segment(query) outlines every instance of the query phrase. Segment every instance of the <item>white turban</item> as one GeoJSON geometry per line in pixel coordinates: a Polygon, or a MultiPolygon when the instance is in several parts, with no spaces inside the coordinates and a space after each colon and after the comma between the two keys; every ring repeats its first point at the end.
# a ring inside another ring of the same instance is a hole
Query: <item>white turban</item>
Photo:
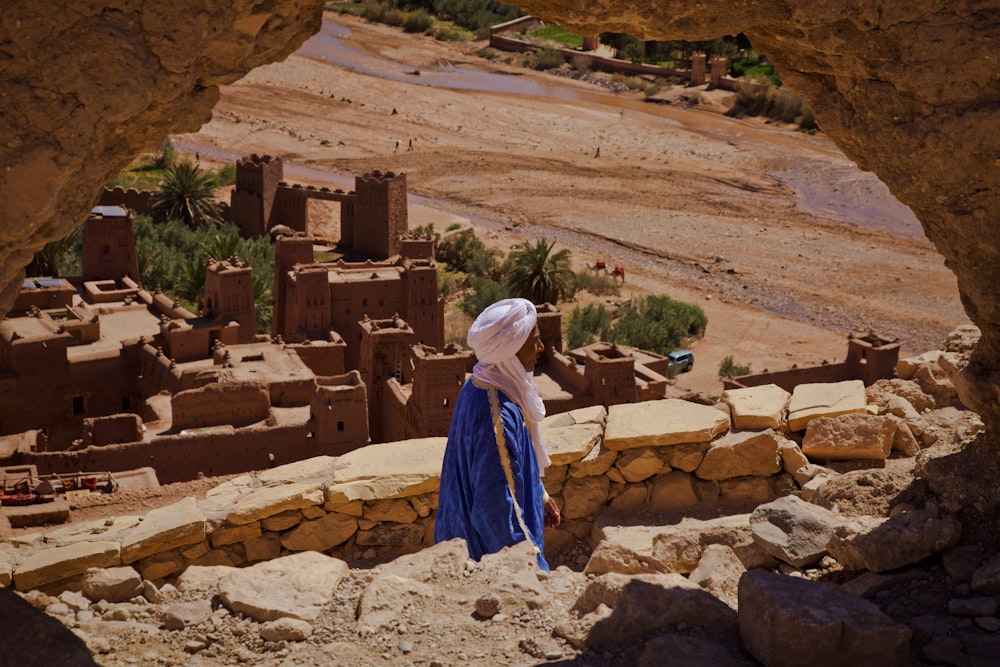
{"type": "Polygon", "coordinates": [[[486,308],[475,320],[469,330],[467,341],[479,360],[473,370],[473,376],[500,389],[518,405],[528,426],[540,473],[544,473],[550,462],[540,430],[540,422],[545,416],[545,408],[532,379],[532,370],[527,370],[517,357],[517,353],[533,334],[537,323],[537,312],[534,304],[525,299],[516,298],[499,301],[486,308]]]}

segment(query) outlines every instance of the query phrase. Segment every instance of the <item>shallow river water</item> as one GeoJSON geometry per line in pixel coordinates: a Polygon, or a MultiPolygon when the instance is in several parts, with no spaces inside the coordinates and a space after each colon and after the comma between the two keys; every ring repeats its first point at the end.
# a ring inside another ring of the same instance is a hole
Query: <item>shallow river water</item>
{"type": "MultiPolygon", "coordinates": [[[[635,108],[654,115],[664,115],[665,109],[633,100],[611,98],[607,95],[590,94],[575,87],[554,82],[542,82],[529,78],[459,66],[445,62],[431,68],[417,68],[356,49],[343,40],[351,35],[349,27],[324,19],[321,31],[304,43],[297,54],[364,74],[418,85],[555,99],[582,103],[613,104],[635,108]]],[[[861,188],[869,194],[862,199],[846,195],[836,184],[844,180],[845,174],[828,173],[838,167],[831,165],[825,169],[804,171],[791,169],[771,174],[798,194],[802,208],[812,214],[879,231],[905,239],[926,240],[921,225],[910,209],[897,201],[885,185],[873,175],[855,169],[857,179],[862,180],[861,188]]],[[[317,173],[305,178],[335,183],[333,178],[324,178],[317,169],[317,173]]],[[[349,186],[354,180],[345,176],[339,187],[349,186]]],[[[498,224],[483,220],[486,227],[494,227],[498,224]]],[[[289,174],[296,175],[297,168],[290,165],[289,174]]]]}

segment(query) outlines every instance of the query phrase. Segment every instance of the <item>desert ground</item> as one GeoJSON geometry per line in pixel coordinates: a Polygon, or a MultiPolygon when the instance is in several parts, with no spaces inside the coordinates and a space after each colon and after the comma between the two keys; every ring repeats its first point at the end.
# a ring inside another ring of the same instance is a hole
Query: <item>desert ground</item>
{"type": "MultiPolygon", "coordinates": [[[[178,147],[212,164],[252,153],[283,156],[286,180],[351,188],[354,175],[375,169],[405,173],[411,198],[411,225],[432,222],[442,231],[454,214],[470,219],[487,242],[507,248],[527,238],[546,237],[571,250],[578,269],[600,260],[626,268],[626,280],[617,302],[655,292],[700,305],[709,317],[706,338],[693,343],[697,364],[677,382],[681,388],[718,395],[718,363],[727,355],[759,372],[843,359],[849,330],[899,337],[905,355],[936,348],[954,325],[966,321],[954,279],[912,215],[873,174],[861,171],[822,134],[811,135],[756,119],[738,120],[722,116],[729,93],[673,86],[658,94],[661,104],[646,103],[643,96],[524,68],[514,53],[490,61],[476,54],[486,42],[448,43],[328,12],[323,31],[285,61],[256,70],[224,90],[210,120],[199,132],[174,138],[178,147]],[[698,95],[702,103],[689,107],[682,99],[698,95]]],[[[316,210],[316,234],[337,236],[321,210],[316,210]]]]}

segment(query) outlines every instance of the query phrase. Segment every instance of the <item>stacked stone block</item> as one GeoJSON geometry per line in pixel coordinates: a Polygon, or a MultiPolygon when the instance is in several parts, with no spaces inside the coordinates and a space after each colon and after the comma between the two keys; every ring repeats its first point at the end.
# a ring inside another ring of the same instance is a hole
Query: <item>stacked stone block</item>
{"type": "MultiPolygon", "coordinates": [[[[321,456],[230,480],[199,501],[189,498],[169,507],[152,511],[143,519],[129,517],[71,525],[45,534],[24,535],[0,544],[0,584],[20,589],[61,589],[73,585],[87,569],[132,565],[144,578],[153,582],[177,575],[192,565],[244,565],[302,551],[319,551],[356,563],[375,563],[431,545],[440,471],[447,438],[437,437],[373,445],[337,457],[321,456]]],[[[663,562],[676,572],[693,571],[707,545],[726,542],[747,563],[768,558],[747,537],[752,527],[746,514],[697,522],[696,549],[682,531],[686,521],[749,509],[796,491],[812,478],[806,469],[821,469],[804,456],[797,442],[803,435],[787,431],[787,426],[733,432],[731,414],[746,414],[745,398],[760,410],[760,393],[727,392],[725,404],[706,406],[675,399],[613,406],[610,410],[597,406],[552,416],[543,425],[552,461],[542,481],[563,509],[563,525],[546,533],[546,550],[555,551],[575,541],[590,541],[595,534],[605,539],[617,529],[603,521],[615,511],[642,508],[679,517],[670,539],[650,535],[629,538],[653,542],[633,549],[648,559],[647,569],[663,562]],[[729,525],[735,521],[745,528],[742,532],[729,525]]],[[[789,402],[780,392],[769,392],[776,406],[789,402]]]]}

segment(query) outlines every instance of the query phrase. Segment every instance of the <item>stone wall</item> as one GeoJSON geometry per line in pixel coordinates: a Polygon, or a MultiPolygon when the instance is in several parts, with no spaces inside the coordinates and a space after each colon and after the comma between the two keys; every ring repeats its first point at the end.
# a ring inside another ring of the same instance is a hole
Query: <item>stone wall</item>
{"type": "MultiPolygon", "coordinates": [[[[707,406],[674,399],[638,404],[591,407],[546,418],[543,427],[553,463],[544,476],[545,486],[562,508],[563,525],[546,531],[546,550],[552,553],[577,541],[588,542],[599,518],[621,510],[644,510],[710,517],[750,508],[790,492],[809,497],[824,469],[810,460],[808,452],[828,443],[840,419],[867,422],[872,437],[841,438],[837,453],[824,452],[826,459],[882,458],[914,454],[913,450],[893,453],[900,432],[909,433],[916,448],[939,437],[916,411],[896,417],[891,406],[904,399],[889,396],[884,386],[872,391],[860,383],[814,386],[800,398],[775,387],[728,391],[723,405],[707,406]],[[797,423],[798,432],[789,432],[790,416],[800,412],[803,399],[814,407],[809,420],[797,423]]],[[[431,545],[441,463],[447,439],[440,437],[372,445],[338,457],[320,456],[229,480],[198,502],[193,498],[150,512],[140,524],[136,517],[72,525],[41,535],[22,535],[0,550],[0,583],[22,590],[64,588],[89,567],[134,566],[146,580],[157,581],[179,573],[191,565],[242,565],[308,549],[328,553],[354,563],[374,563],[431,545]]],[[[896,389],[914,400],[932,400],[912,382],[896,389]]]]}
{"type": "MultiPolygon", "coordinates": [[[[901,0],[858,6],[846,17],[841,6],[770,0],[695,5],[661,1],[519,0],[522,9],[582,34],[619,30],[643,39],[706,39],[743,32],[779,68],[784,83],[808,101],[825,133],[861,168],[875,171],[902,203],[909,205],[957,278],[964,306],[983,334],[972,364],[962,379],[963,401],[984,416],[990,432],[1000,432],[1000,415],[993,376],[1000,367],[1000,251],[996,221],[1000,203],[996,157],[1000,152],[994,58],[997,15],[990,5],[914,3],[901,0]]],[[[94,204],[105,184],[136,155],[161,141],[166,134],[194,131],[209,119],[220,86],[237,80],[254,67],[286,57],[320,28],[322,0],[289,0],[264,5],[255,1],[142,2],[117,11],[95,13],[74,0],[51,3],[43,15],[30,0],[7,1],[0,36],[6,47],[5,89],[8,107],[22,111],[0,130],[5,169],[0,180],[0,239],[6,250],[0,261],[0,313],[10,309],[32,254],[47,242],[65,236],[94,204]],[[37,82],[44,81],[52,96],[39,96],[37,82]],[[190,27],[177,36],[178,20],[190,27]]]]}

